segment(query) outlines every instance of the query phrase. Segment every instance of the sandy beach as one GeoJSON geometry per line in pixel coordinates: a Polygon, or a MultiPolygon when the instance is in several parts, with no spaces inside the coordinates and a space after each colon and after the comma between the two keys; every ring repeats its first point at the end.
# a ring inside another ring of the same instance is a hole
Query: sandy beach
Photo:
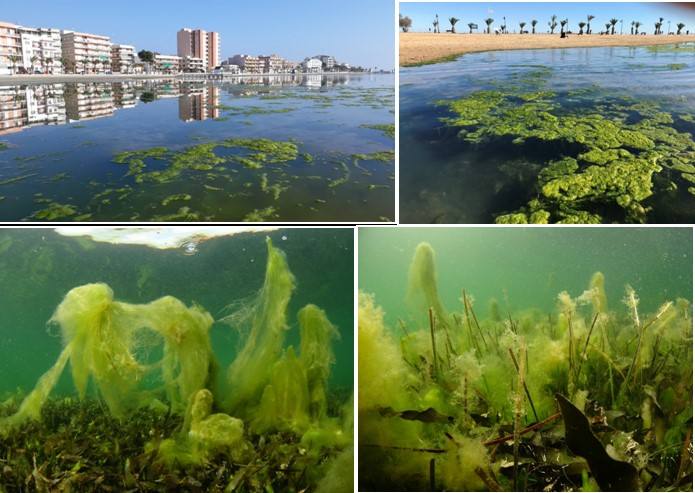
{"type": "Polygon", "coordinates": [[[505,34],[507,35],[432,33],[400,33],[400,49],[399,62],[402,67],[447,60],[466,53],[499,50],[555,48],[613,46],[637,46],[669,44],[691,41],[695,41],[695,35],[667,36],[641,35],[637,36],[629,35],[572,35],[563,39],[559,35],[541,34],[505,34]]]}

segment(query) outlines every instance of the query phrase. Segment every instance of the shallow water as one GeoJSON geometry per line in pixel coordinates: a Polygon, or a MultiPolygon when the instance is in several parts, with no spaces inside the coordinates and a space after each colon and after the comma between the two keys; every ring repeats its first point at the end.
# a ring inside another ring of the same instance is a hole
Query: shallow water
{"type": "Polygon", "coordinates": [[[26,220],[171,221],[379,221],[393,219],[394,183],[393,138],[368,125],[394,125],[393,75],[352,75],[348,76],[294,76],[197,83],[175,81],[1,86],[0,93],[4,111],[0,111],[0,219],[9,221],[26,220]],[[230,159],[230,154],[259,157],[266,149],[214,148],[213,153],[224,161],[194,168],[202,159],[194,146],[231,139],[269,139],[296,147],[292,154],[248,166],[230,159]],[[146,150],[164,146],[170,151],[159,159],[144,158],[145,169],[135,170],[126,163],[113,162],[121,152],[146,150]],[[193,159],[181,172],[162,180],[139,175],[169,168],[183,150],[193,150],[193,159]],[[369,155],[387,151],[376,159],[369,155]]]}
{"type": "MultiPolygon", "coordinates": [[[[147,303],[166,295],[174,296],[188,305],[195,302],[203,307],[217,320],[227,314],[224,308],[237,300],[246,299],[262,287],[267,255],[264,237],[269,236],[275,245],[286,253],[289,267],[298,282],[287,312],[289,328],[285,344],[298,347],[299,336],[296,313],[305,304],[312,303],[326,310],[328,318],[338,327],[340,338],[333,345],[336,357],[329,383],[344,398],[352,392],[353,364],[353,240],[351,229],[281,229],[268,233],[247,233],[212,239],[198,244],[194,254],[187,244],[173,250],[158,250],[142,246],[97,243],[85,238],[64,237],[48,229],[22,229],[0,229],[0,347],[0,396],[19,389],[25,392],[31,390],[39,377],[53,364],[61,350],[60,330],[53,324],[46,324],[68,290],[87,283],[104,282],[113,288],[115,299],[132,303],[147,303]]],[[[210,332],[213,350],[221,368],[226,368],[237,353],[239,333],[228,325],[216,322],[210,332]]],[[[58,395],[73,395],[74,387],[66,370],[56,391],[58,395]]]]}
{"type": "MultiPolygon", "coordinates": [[[[463,142],[458,136],[457,128],[446,126],[440,119],[453,115],[445,106],[435,106],[435,101],[460,99],[480,90],[519,91],[536,72],[547,70],[547,74],[538,78],[535,88],[553,91],[557,112],[602,113],[600,103],[633,100],[654,104],[661,110],[677,116],[673,127],[693,138],[695,127],[679,118],[695,114],[695,59],[693,49],[674,51],[666,47],[603,47],[506,51],[468,54],[453,62],[413,68],[403,68],[400,72],[400,186],[401,220],[410,223],[491,223],[498,216],[516,211],[538,194],[535,185],[538,172],[551,160],[562,156],[538,143],[530,143],[521,147],[499,140],[489,145],[477,145],[463,142]]],[[[690,223],[695,219],[695,196],[687,190],[693,184],[665,169],[653,176],[653,195],[640,203],[649,211],[639,219],[647,222],[690,223]]],[[[627,222],[623,211],[611,204],[594,205],[592,211],[601,215],[604,222],[627,222]]]]}

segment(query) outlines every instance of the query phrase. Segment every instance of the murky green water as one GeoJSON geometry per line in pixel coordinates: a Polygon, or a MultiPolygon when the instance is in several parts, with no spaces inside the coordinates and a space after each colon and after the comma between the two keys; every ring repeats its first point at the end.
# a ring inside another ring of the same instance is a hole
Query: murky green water
{"type": "Polygon", "coordinates": [[[625,284],[629,284],[639,292],[645,310],[652,311],[666,300],[681,297],[690,298],[692,290],[692,235],[689,229],[590,229],[556,228],[551,229],[473,228],[435,228],[363,229],[359,232],[359,268],[360,290],[375,294],[377,302],[385,309],[387,320],[393,323],[408,311],[404,306],[408,268],[417,245],[425,240],[435,249],[440,293],[444,304],[452,310],[460,308],[461,289],[468,290],[484,310],[489,299],[508,300],[511,309],[537,308],[551,311],[560,290],[581,295],[594,271],[602,271],[606,278],[607,297],[618,304],[623,295],[625,284]]]}
{"type": "Polygon", "coordinates": [[[627,48],[619,47],[505,51],[468,54],[453,62],[400,70],[401,219],[409,223],[573,222],[585,223],[616,222],[692,223],[695,203],[695,123],[695,44],[671,46],[627,48]]]}
{"type": "Polygon", "coordinates": [[[119,221],[381,221],[394,219],[394,104],[393,75],[311,76],[313,75],[231,80],[223,83],[199,83],[174,81],[0,86],[0,219],[4,220],[119,221]]]}
{"type": "MultiPolygon", "coordinates": [[[[116,299],[133,303],[147,303],[168,294],[188,304],[198,303],[218,320],[225,314],[224,308],[231,303],[256,293],[262,286],[267,254],[264,233],[249,233],[212,239],[200,244],[196,254],[188,255],[184,248],[172,250],[157,250],[143,246],[117,245],[94,242],[88,239],[63,237],[48,229],[2,229],[0,233],[0,351],[0,393],[12,392],[18,388],[28,391],[53,363],[62,349],[58,328],[46,324],[69,289],[88,283],[105,282],[112,288],[116,299]]],[[[288,308],[287,345],[298,345],[299,338],[296,313],[303,306],[311,302],[326,310],[328,317],[339,329],[340,339],[335,342],[336,361],[331,374],[331,383],[344,394],[351,391],[353,374],[353,263],[352,229],[281,229],[267,234],[277,247],[285,251],[290,269],[296,277],[298,286],[288,308]]],[[[239,333],[227,325],[215,322],[210,332],[213,350],[222,368],[226,367],[237,353],[239,333]]],[[[74,388],[66,371],[57,393],[73,394],[74,388]]]]}

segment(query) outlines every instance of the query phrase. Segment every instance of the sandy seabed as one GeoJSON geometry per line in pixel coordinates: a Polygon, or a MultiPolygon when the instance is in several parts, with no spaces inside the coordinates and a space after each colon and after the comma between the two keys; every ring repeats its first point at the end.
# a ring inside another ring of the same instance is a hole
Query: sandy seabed
{"type": "Polygon", "coordinates": [[[563,39],[557,34],[513,34],[497,35],[493,34],[409,33],[400,33],[399,49],[400,47],[399,64],[403,66],[431,63],[467,53],[498,50],[555,48],[613,46],[640,46],[678,43],[695,41],[695,35],[614,35],[581,35],[572,34],[563,39]]]}

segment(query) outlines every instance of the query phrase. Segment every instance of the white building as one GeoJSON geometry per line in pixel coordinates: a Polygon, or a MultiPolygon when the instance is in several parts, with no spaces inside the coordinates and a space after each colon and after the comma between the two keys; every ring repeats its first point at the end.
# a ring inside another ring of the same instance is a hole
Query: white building
{"type": "Polygon", "coordinates": [[[134,47],[130,45],[116,44],[111,45],[111,64],[112,72],[125,74],[134,72],[134,68],[136,56],[134,47]]]}
{"type": "Polygon", "coordinates": [[[235,74],[239,74],[241,71],[240,66],[229,62],[229,60],[226,60],[222,62],[221,67],[221,71],[224,73],[235,74]]]}
{"type": "Polygon", "coordinates": [[[309,58],[305,59],[302,65],[304,72],[311,73],[317,73],[322,71],[323,64],[320,59],[316,58],[309,58]]]}
{"type": "Polygon", "coordinates": [[[62,58],[61,38],[60,31],[56,29],[44,28],[31,28],[19,26],[18,31],[20,38],[22,49],[22,59],[21,64],[26,72],[31,73],[37,72],[44,73],[62,73],[61,56],[62,58]]]}

